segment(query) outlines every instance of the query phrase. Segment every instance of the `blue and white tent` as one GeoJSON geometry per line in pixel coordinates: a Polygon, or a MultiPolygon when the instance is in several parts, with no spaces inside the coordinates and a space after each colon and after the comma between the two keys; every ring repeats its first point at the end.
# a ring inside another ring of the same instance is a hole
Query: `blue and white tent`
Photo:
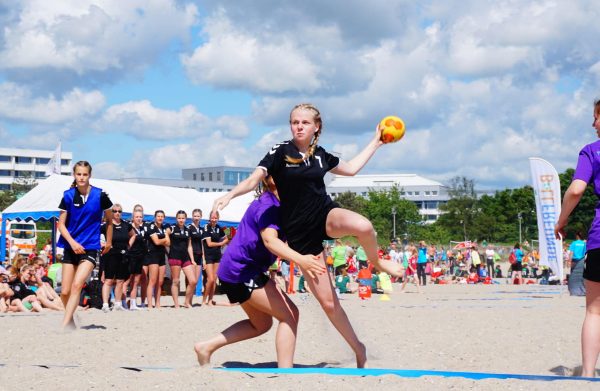
{"type": "MultiPolygon", "coordinates": [[[[163,210],[167,216],[166,221],[174,224],[176,212],[180,210],[185,210],[190,218],[193,209],[198,208],[203,211],[203,223],[207,222],[214,200],[225,193],[221,192],[199,192],[194,189],[177,188],[92,178],[90,181],[92,185],[100,188],[108,194],[112,202],[121,204],[124,211],[123,218],[130,219],[134,205],[141,204],[144,208],[146,220],[152,220],[154,210],[163,210]]],[[[2,212],[2,238],[0,244],[0,260],[4,258],[6,239],[6,220],[40,220],[47,221],[58,218],[60,212],[58,208],[64,191],[69,188],[73,180],[72,176],[53,175],[39,182],[37,186],[15,202],[2,212]]],[[[254,198],[252,192],[233,200],[220,214],[219,225],[237,227],[247,208],[254,198]]]]}

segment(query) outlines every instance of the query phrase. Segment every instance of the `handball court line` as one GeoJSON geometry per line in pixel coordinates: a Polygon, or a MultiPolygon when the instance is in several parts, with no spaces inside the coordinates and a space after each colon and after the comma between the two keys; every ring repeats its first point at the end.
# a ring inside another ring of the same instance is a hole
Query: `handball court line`
{"type": "Polygon", "coordinates": [[[403,369],[376,369],[366,368],[362,369],[354,368],[214,368],[219,370],[249,373],[278,374],[303,375],[304,374],[324,374],[338,376],[371,376],[394,375],[406,378],[416,378],[424,376],[435,376],[449,378],[464,378],[474,380],[497,379],[511,379],[531,381],[557,381],[574,380],[596,382],[600,382],[600,378],[594,378],[567,376],[545,375],[509,374],[501,373],[473,372],[451,371],[421,370],[403,369]]]}
{"type": "MultiPolygon", "coordinates": [[[[393,375],[405,378],[417,378],[425,376],[434,376],[448,378],[464,378],[472,380],[500,379],[501,380],[510,379],[530,381],[579,381],[600,382],[600,378],[579,377],[573,376],[541,375],[515,374],[483,372],[448,371],[403,369],[347,368],[317,367],[289,368],[238,367],[215,367],[216,370],[234,372],[270,374],[282,374],[296,375],[319,374],[338,376],[374,376],[393,375]]],[[[199,368],[195,365],[178,367],[172,366],[141,366],[131,365],[129,366],[118,366],[117,369],[123,369],[137,372],[150,371],[167,372],[182,369],[199,368]]],[[[0,363],[0,368],[21,367],[34,367],[47,369],[60,368],[89,368],[85,365],[73,364],[43,364],[13,365],[0,363]]]]}

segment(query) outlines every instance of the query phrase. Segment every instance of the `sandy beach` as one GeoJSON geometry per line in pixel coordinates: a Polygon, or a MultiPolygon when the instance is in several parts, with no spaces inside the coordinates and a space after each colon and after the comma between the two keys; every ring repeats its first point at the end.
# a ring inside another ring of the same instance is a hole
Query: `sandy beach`
{"type": "MultiPolygon", "coordinates": [[[[100,390],[109,388],[122,390],[157,389],[275,389],[279,390],[316,389],[356,390],[377,388],[382,390],[451,388],[460,389],[598,389],[600,384],[578,380],[542,381],[503,379],[472,380],[459,377],[430,376],[410,378],[395,375],[373,376],[336,376],[329,374],[261,374],[222,370],[217,367],[275,367],[274,329],[259,338],[222,348],[213,355],[214,368],[199,368],[193,350],[193,343],[206,338],[244,317],[241,307],[218,306],[176,310],[170,306],[159,310],[104,313],[98,310],[78,311],[79,330],[68,332],[59,329],[62,314],[49,312],[41,314],[4,314],[0,316],[3,333],[3,347],[0,354],[0,389],[25,389],[100,390]]],[[[343,295],[342,303],[360,337],[367,346],[370,368],[487,372],[515,374],[571,376],[580,364],[580,329],[584,314],[584,297],[569,297],[565,287],[506,285],[503,280],[501,285],[427,285],[419,295],[413,286],[405,293],[400,293],[398,284],[387,302],[376,295],[362,302],[357,295],[343,295]]],[[[298,368],[355,367],[352,353],[330,323],[314,298],[308,294],[296,294],[291,296],[300,309],[301,314],[295,362],[298,368]]]]}

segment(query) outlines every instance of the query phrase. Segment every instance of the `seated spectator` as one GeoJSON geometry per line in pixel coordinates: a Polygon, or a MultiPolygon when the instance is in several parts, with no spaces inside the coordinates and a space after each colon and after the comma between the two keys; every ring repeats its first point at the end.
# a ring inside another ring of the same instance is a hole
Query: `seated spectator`
{"type": "Polygon", "coordinates": [[[1,282],[0,285],[0,313],[5,313],[9,311],[10,309],[10,301],[14,293],[7,283],[5,282],[1,282]]]}
{"type": "Polygon", "coordinates": [[[476,284],[479,280],[477,272],[477,269],[473,266],[472,266],[469,272],[467,279],[467,283],[470,284],[476,284]]]}
{"type": "Polygon", "coordinates": [[[502,270],[499,264],[496,264],[495,266],[494,273],[494,277],[497,278],[503,278],[503,275],[502,270]]]}
{"type": "Polygon", "coordinates": [[[482,263],[478,265],[478,274],[479,280],[485,280],[488,276],[488,274],[486,266],[482,263]]]}
{"type": "Polygon", "coordinates": [[[346,267],[342,267],[340,270],[340,274],[335,277],[335,285],[339,292],[340,293],[354,293],[357,291],[356,287],[352,284],[349,276],[348,275],[346,267]]]}
{"type": "Polygon", "coordinates": [[[33,266],[26,265],[21,268],[21,282],[27,286],[27,288],[34,292],[37,297],[44,308],[60,311],[64,310],[62,302],[57,294],[51,286],[47,282],[43,282],[36,271],[33,266]]]}
{"type": "Polygon", "coordinates": [[[38,312],[42,312],[42,307],[36,295],[32,290],[28,289],[26,285],[21,282],[19,273],[15,267],[11,267],[9,270],[9,286],[14,293],[13,297],[11,299],[11,303],[14,307],[16,312],[27,312],[31,311],[38,312]]]}
{"type": "Polygon", "coordinates": [[[371,292],[374,294],[383,294],[384,292],[382,288],[381,287],[380,282],[379,271],[375,268],[374,267],[372,271],[371,284],[371,292]]]}

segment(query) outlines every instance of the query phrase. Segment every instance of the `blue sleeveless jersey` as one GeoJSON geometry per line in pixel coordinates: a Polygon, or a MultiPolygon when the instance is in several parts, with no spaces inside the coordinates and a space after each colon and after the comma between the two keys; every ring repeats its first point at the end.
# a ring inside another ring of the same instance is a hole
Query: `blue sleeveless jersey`
{"type": "MultiPolygon", "coordinates": [[[[76,205],[74,204],[74,200],[77,190],[76,188],[71,188],[65,191],[63,195],[66,206],[67,217],[66,222],[66,227],[71,236],[86,250],[101,250],[100,235],[100,231],[103,214],[101,206],[101,198],[102,190],[98,188],[91,186],[90,192],[85,203],[76,205]]],[[[57,244],[59,247],[71,249],[70,244],[61,236],[57,244]]]]}

